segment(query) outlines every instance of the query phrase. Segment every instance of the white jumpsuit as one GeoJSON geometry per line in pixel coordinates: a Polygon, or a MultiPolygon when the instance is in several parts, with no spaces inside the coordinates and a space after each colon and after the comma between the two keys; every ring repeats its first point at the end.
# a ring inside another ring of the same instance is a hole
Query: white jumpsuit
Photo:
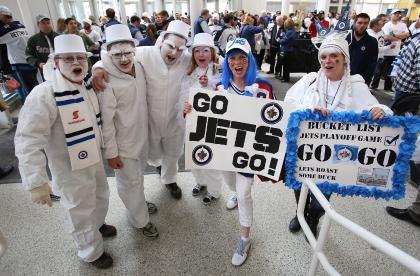
{"type": "MultiPolygon", "coordinates": [[[[100,226],[105,223],[105,218],[108,210],[109,196],[109,190],[103,164],[101,161],[96,164],[83,169],[72,171],[65,138],[65,134],[60,116],[53,93],[52,83],[47,81],[35,87],[26,100],[25,104],[20,112],[15,138],[15,149],[19,162],[19,168],[23,184],[26,189],[30,190],[49,181],[46,169],[47,158],[52,177],[52,190],[61,197],[60,203],[65,210],[65,224],[73,237],[78,249],[78,256],[87,262],[91,262],[99,258],[104,252],[103,239],[99,231],[100,226]]],[[[102,143],[101,132],[96,119],[96,112],[84,86],[76,86],[82,95],[88,106],[99,152],[102,143]]]]}
{"type": "Polygon", "coordinates": [[[123,163],[123,167],[119,170],[115,170],[118,194],[127,208],[129,221],[135,228],[143,228],[149,221],[149,216],[144,193],[144,170],[148,152],[148,112],[146,98],[146,85],[143,67],[138,63],[134,63],[135,69],[135,77],[120,71],[112,62],[110,58],[106,53],[102,53],[102,61],[97,62],[109,73],[110,82],[104,92],[98,94],[100,104],[103,123],[102,127],[105,147],[104,154],[106,159],[120,157],[123,163]]]}
{"type": "Polygon", "coordinates": [[[186,74],[191,62],[191,55],[185,51],[179,58],[175,64],[167,66],[161,56],[159,45],[137,47],[136,60],[141,63],[145,70],[147,90],[147,101],[149,112],[149,163],[154,166],[162,165],[161,172],[161,180],[162,184],[169,184],[177,181],[178,161],[182,154],[184,139],[184,129],[181,128],[177,114],[178,112],[177,105],[179,100],[181,87],[181,80],[186,74]]]}
{"type": "MultiPolygon", "coordinates": [[[[207,72],[199,67],[197,67],[190,75],[186,75],[182,81],[181,90],[181,96],[178,105],[179,114],[182,126],[185,130],[185,120],[183,117],[183,109],[184,103],[188,100],[190,88],[201,88],[198,78],[205,73],[208,78],[208,83],[207,87],[202,87],[205,89],[212,90],[216,90],[216,85],[221,79],[221,67],[223,63],[223,58],[221,58],[216,66],[216,72],[214,75],[213,68],[213,63],[209,63],[207,72]]],[[[213,170],[193,169],[191,171],[195,178],[197,183],[203,186],[207,186],[207,190],[214,198],[219,198],[221,194],[221,188],[223,180],[223,172],[218,170],[213,170]]]]}

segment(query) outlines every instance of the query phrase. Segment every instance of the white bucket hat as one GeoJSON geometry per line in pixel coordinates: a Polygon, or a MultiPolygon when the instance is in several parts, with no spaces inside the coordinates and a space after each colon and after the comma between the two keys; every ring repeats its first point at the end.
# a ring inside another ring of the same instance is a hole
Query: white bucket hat
{"type": "Polygon", "coordinates": [[[166,31],[162,32],[161,35],[163,36],[166,34],[175,34],[184,38],[188,41],[189,37],[188,38],[190,26],[182,21],[180,20],[174,20],[170,22],[166,31]]]}
{"type": "Polygon", "coordinates": [[[92,53],[86,51],[85,44],[84,46],[83,40],[80,36],[73,34],[61,34],[63,35],[56,36],[54,39],[55,52],[50,55],[53,57],[57,55],[64,54],[72,54],[82,53],[87,55],[88,57],[92,55],[92,53]]]}
{"type": "Polygon", "coordinates": [[[231,51],[235,49],[238,49],[243,51],[247,54],[249,54],[251,52],[251,48],[247,40],[243,38],[235,38],[237,39],[232,40],[227,43],[226,50],[226,54],[231,51]]]}
{"type": "Polygon", "coordinates": [[[195,47],[204,46],[205,46],[213,48],[216,52],[217,54],[218,50],[218,49],[214,44],[213,36],[207,33],[198,33],[200,34],[196,34],[194,37],[193,43],[190,49],[191,49],[191,52],[195,47]]]}
{"type": "Polygon", "coordinates": [[[107,46],[113,43],[127,41],[133,42],[135,46],[137,46],[139,41],[136,39],[132,38],[130,31],[127,25],[121,24],[115,24],[110,26],[105,29],[106,42],[107,43],[103,44],[103,49],[105,49],[106,51],[107,46]]]}

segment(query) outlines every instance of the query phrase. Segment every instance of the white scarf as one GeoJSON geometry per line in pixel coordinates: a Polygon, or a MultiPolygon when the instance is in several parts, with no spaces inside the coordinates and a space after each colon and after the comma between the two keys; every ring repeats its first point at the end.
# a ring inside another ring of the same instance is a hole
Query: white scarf
{"type": "Polygon", "coordinates": [[[95,131],[94,124],[97,124],[98,130],[101,123],[101,116],[98,103],[96,96],[91,88],[86,87],[88,94],[88,98],[86,102],[81,91],[77,90],[76,86],[67,80],[61,75],[60,71],[56,69],[50,76],[53,87],[54,94],[64,130],[65,134],[67,147],[70,159],[72,170],[80,170],[100,162],[100,156],[97,143],[102,140],[97,141],[98,137],[95,136],[95,131]],[[97,121],[92,123],[90,111],[88,104],[92,106],[96,116],[97,121]]]}

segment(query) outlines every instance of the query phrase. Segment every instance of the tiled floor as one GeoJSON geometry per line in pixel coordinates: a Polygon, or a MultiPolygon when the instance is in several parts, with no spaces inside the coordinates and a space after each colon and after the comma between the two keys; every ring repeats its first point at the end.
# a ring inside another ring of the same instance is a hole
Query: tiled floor
{"type": "MultiPolygon", "coordinates": [[[[111,193],[110,205],[107,222],[116,226],[118,230],[118,236],[105,241],[106,249],[114,258],[114,267],[108,270],[99,271],[79,260],[71,237],[67,234],[62,221],[63,213],[58,203],[54,203],[53,209],[30,204],[29,193],[18,184],[8,184],[0,185],[0,229],[9,241],[8,251],[0,260],[0,275],[203,275],[303,275],[308,271],[312,252],[302,233],[292,234],[288,231],[288,222],[294,215],[296,205],[292,191],[280,184],[255,183],[253,188],[254,206],[254,225],[251,230],[252,246],[248,260],[242,267],[236,268],[229,263],[239,237],[238,210],[226,211],[225,204],[231,192],[224,186],[222,197],[212,206],[204,206],[201,202],[201,198],[192,198],[191,191],[195,183],[191,173],[179,173],[178,181],[184,192],[182,200],[178,201],[171,198],[167,190],[159,183],[157,175],[147,175],[145,181],[147,199],[158,204],[159,212],[151,217],[161,233],[157,240],[147,240],[136,230],[129,225],[125,216],[125,209],[116,191],[114,178],[109,178],[111,193]]],[[[340,213],[420,260],[420,233],[419,228],[397,220],[387,215],[384,208],[388,204],[398,207],[405,207],[415,198],[417,191],[408,184],[407,198],[398,202],[359,198],[345,198],[333,196],[331,200],[332,206],[340,213]]],[[[333,266],[344,275],[411,275],[410,272],[386,256],[375,250],[340,226],[333,224],[326,248],[326,254],[333,266]]],[[[325,275],[325,271],[320,269],[318,274],[325,275]]]]}

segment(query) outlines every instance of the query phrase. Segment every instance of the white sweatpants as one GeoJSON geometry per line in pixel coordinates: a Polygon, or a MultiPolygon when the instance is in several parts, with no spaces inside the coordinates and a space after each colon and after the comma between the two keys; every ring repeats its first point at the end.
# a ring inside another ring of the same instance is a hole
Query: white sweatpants
{"type": "Polygon", "coordinates": [[[178,160],[181,156],[183,151],[184,134],[180,134],[169,137],[162,137],[157,135],[153,135],[151,130],[149,130],[149,156],[148,163],[153,166],[161,166],[161,184],[169,184],[177,182],[178,160]]]}
{"type": "Polygon", "coordinates": [[[246,177],[242,174],[236,173],[234,178],[233,178],[232,174],[225,174],[226,179],[231,179],[231,181],[226,182],[232,191],[236,191],[238,203],[239,219],[240,225],[244,227],[251,227],[253,220],[253,201],[251,191],[252,186],[254,179],[253,177],[246,177]],[[237,181],[232,181],[235,177],[237,181]]]}
{"type": "Polygon", "coordinates": [[[191,171],[196,180],[196,182],[202,186],[207,186],[207,190],[213,197],[218,198],[219,198],[221,194],[221,190],[223,179],[223,173],[222,171],[214,170],[192,169],[191,171]]]}
{"type": "Polygon", "coordinates": [[[119,196],[127,209],[129,222],[136,228],[143,228],[149,221],[149,215],[144,193],[144,169],[145,165],[143,159],[139,160],[124,158],[120,158],[123,163],[123,168],[115,171],[117,185],[117,189],[119,196]]]}
{"type": "Polygon", "coordinates": [[[52,177],[52,186],[54,193],[61,196],[60,204],[65,209],[65,225],[72,236],[78,249],[78,256],[87,262],[91,262],[99,258],[104,253],[103,238],[98,229],[105,223],[105,218],[108,210],[109,200],[109,190],[105,172],[102,162],[81,170],[72,171],[69,160],[67,159],[57,159],[49,161],[52,177]]]}

